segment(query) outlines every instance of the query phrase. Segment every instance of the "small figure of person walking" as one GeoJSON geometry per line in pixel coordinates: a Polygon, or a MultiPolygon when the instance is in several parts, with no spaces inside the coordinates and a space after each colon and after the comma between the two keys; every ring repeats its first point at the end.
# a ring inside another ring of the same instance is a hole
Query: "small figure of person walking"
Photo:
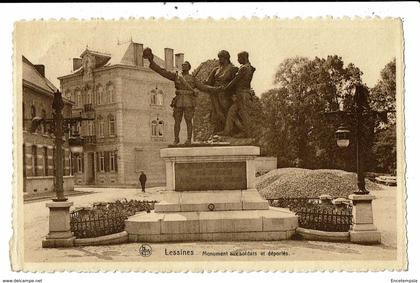
{"type": "Polygon", "coordinates": [[[147,179],[147,177],[145,173],[143,172],[145,171],[141,171],[141,173],[139,177],[140,185],[141,183],[142,192],[145,192],[145,187],[147,179]]]}

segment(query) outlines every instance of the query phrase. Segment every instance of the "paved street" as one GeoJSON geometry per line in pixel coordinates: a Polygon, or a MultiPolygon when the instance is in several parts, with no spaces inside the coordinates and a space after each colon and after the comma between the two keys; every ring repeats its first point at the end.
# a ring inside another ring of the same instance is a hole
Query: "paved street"
{"type": "MultiPolygon", "coordinates": [[[[151,256],[146,258],[140,256],[138,251],[141,243],[133,243],[120,245],[102,246],[79,247],[64,249],[41,249],[41,241],[48,231],[48,210],[45,206],[47,200],[29,202],[24,204],[25,222],[25,262],[79,262],[84,261],[88,262],[97,261],[153,261],[157,258],[165,260],[192,260],[191,256],[171,256],[167,254],[174,250],[194,251],[194,260],[211,260],[216,258],[220,260],[261,260],[261,252],[267,252],[263,260],[321,260],[394,259],[396,255],[396,187],[388,187],[384,190],[371,192],[377,197],[373,204],[375,223],[382,234],[382,244],[375,246],[366,246],[347,243],[332,243],[312,241],[248,242],[243,243],[221,242],[178,243],[166,244],[152,244],[153,252],[151,256]],[[203,252],[234,252],[232,251],[253,252],[258,254],[245,257],[229,256],[222,257],[203,255],[203,252]],[[267,254],[271,251],[272,255],[267,254]]],[[[115,189],[105,188],[97,189],[89,188],[77,190],[94,192],[90,194],[69,197],[70,201],[74,201],[74,207],[90,205],[98,201],[110,201],[124,198],[131,199],[160,200],[162,197],[163,187],[148,189],[145,194],[139,190],[129,189],[115,189]]]]}

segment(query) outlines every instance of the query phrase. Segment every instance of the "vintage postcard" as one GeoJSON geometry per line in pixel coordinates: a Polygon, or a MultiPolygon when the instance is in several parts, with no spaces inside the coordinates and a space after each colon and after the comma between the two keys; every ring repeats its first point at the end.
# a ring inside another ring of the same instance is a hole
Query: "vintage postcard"
{"type": "Polygon", "coordinates": [[[403,87],[403,26],[400,18],[328,18],[306,19],[255,18],[238,20],[189,19],[53,20],[19,21],[14,24],[14,160],[13,237],[10,247],[13,271],[140,271],[164,272],[241,271],[378,271],[407,269],[403,87]]]}

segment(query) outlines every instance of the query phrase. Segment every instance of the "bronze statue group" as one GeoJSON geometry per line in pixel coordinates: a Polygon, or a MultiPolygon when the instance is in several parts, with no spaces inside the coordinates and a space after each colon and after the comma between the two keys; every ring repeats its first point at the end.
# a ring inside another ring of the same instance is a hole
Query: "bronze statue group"
{"type": "Polygon", "coordinates": [[[176,95],[171,104],[175,123],[174,127],[175,145],[180,143],[179,135],[181,122],[183,117],[186,123],[187,129],[187,139],[185,143],[187,145],[191,144],[193,128],[193,119],[198,91],[207,92],[210,96],[211,104],[215,122],[213,134],[219,136],[229,136],[237,138],[245,138],[251,136],[249,124],[249,115],[247,111],[247,106],[254,94],[251,88],[251,83],[255,68],[249,63],[249,54],[244,51],[238,54],[239,69],[230,62],[230,55],[228,51],[223,50],[218,53],[218,66],[212,70],[208,78],[203,82],[190,74],[191,66],[189,62],[185,61],[182,65],[181,74],[164,69],[155,63],[153,54],[150,48],[146,48],[143,53],[143,57],[149,60],[149,67],[162,76],[174,82],[176,91],[176,95]]]}

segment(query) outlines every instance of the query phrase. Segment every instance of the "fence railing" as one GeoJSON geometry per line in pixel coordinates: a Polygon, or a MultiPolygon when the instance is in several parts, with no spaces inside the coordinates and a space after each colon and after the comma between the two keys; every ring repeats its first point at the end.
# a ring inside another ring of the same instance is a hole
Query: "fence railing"
{"type": "Polygon", "coordinates": [[[336,205],[323,203],[319,198],[279,198],[275,199],[268,199],[270,206],[288,208],[292,211],[295,212],[298,217],[299,227],[316,230],[336,232],[346,232],[351,229],[352,221],[352,206],[347,204],[336,205]]]}
{"type": "Polygon", "coordinates": [[[346,232],[350,230],[352,223],[352,214],[351,210],[347,209],[339,210],[332,209],[312,208],[305,208],[305,207],[295,213],[298,215],[299,227],[316,230],[336,232],[346,232]]]}
{"type": "Polygon", "coordinates": [[[79,211],[73,211],[70,216],[71,221],[70,222],[71,230],[76,238],[89,238],[107,235],[116,233],[124,231],[125,227],[125,221],[128,217],[123,214],[114,212],[104,214],[93,211],[85,211],[81,210],[79,211]]]}
{"type": "Polygon", "coordinates": [[[143,211],[149,212],[154,209],[154,205],[157,201],[151,201],[129,200],[123,199],[125,200],[118,200],[114,202],[102,202],[94,203],[92,207],[85,207],[74,210],[70,214],[70,228],[76,238],[86,238],[97,237],[122,232],[125,228],[125,220],[130,216],[138,212],[143,211]]]}

